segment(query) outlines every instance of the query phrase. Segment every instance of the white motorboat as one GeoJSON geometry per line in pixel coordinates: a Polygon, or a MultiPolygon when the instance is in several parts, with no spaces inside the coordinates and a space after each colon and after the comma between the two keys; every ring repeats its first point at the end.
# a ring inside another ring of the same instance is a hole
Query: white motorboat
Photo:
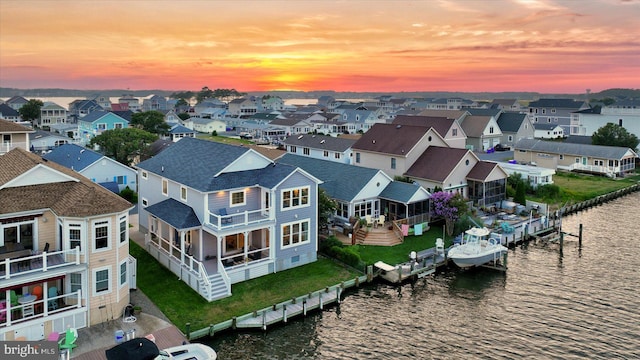
{"type": "Polygon", "coordinates": [[[489,238],[490,230],[485,227],[481,228],[475,227],[466,231],[460,244],[453,247],[448,251],[447,257],[453,261],[458,266],[462,268],[466,268],[478,266],[491,262],[496,262],[500,261],[502,257],[508,250],[505,246],[501,245],[499,240],[493,238],[489,238]]]}
{"type": "Polygon", "coordinates": [[[159,355],[155,360],[189,360],[193,359],[198,360],[217,360],[217,353],[210,347],[206,345],[198,343],[189,343],[183,345],[167,348],[159,351],[159,355]]]}

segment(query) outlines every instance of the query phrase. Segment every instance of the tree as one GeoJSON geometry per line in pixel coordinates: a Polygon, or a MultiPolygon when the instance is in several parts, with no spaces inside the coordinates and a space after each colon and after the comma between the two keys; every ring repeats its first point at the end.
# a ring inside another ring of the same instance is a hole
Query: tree
{"type": "Polygon", "coordinates": [[[613,123],[608,123],[592,134],[592,145],[603,145],[610,146],[627,147],[635,150],[640,142],[639,138],[634,134],[630,133],[623,127],[613,123]]]}
{"type": "Polygon", "coordinates": [[[149,145],[158,138],[157,135],[148,132],[137,128],[126,128],[122,129],[116,129],[104,131],[103,133],[91,139],[90,145],[99,145],[106,156],[110,157],[123,164],[128,166],[136,155],[140,156],[145,155],[148,151],[149,145]]]}
{"type": "Polygon", "coordinates": [[[150,111],[138,113],[134,113],[130,124],[133,126],[151,133],[162,135],[167,133],[170,127],[164,120],[164,116],[161,112],[155,111],[150,111]]]}
{"type": "Polygon", "coordinates": [[[44,105],[42,101],[37,99],[31,99],[21,107],[18,111],[23,121],[29,121],[31,122],[40,118],[40,111],[42,106],[44,105]]]}
{"type": "Polygon", "coordinates": [[[515,202],[521,204],[525,205],[526,204],[525,185],[523,181],[517,183],[514,199],[515,202]]]}
{"type": "Polygon", "coordinates": [[[179,113],[177,116],[182,120],[186,120],[190,118],[190,115],[187,113],[179,113]]]}
{"type": "Polygon", "coordinates": [[[329,197],[323,189],[318,188],[318,221],[319,227],[324,228],[328,223],[329,217],[335,212],[336,208],[336,204],[334,200],[329,197]]]}
{"type": "Polygon", "coordinates": [[[176,101],[175,108],[188,107],[189,105],[189,104],[186,99],[181,98],[176,101]]]}
{"type": "Polygon", "coordinates": [[[461,195],[456,193],[456,194],[441,191],[433,193],[430,199],[432,203],[435,215],[444,218],[446,231],[449,236],[453,235],[455,221],[459,219],[461,215],[467,212],[467,205],[461,195]]]}

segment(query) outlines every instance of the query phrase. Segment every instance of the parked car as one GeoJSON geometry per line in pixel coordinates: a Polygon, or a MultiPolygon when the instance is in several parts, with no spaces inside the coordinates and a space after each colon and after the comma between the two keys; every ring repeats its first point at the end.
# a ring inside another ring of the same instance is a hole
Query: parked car
{"type": "Polygon", "coordinates": [[[509,146],[505,146],[501,144],[496,144],[494,148],[495,151],[509,151],[510,149],[510,147],[509,146]]]}

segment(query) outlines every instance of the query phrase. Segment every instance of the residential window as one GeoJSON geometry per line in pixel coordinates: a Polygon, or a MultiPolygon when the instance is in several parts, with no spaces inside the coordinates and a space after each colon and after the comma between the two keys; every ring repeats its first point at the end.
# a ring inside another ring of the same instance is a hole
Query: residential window
{"type": "Polygon", "coordinates": [[[68,227],[69,227],[68,231],[69,247],[70,249],[74,249],[79,246],[81,251],[81,242],[82,244],[81,237],[82,236],[81,231],[82,225],[80,224],[69,224],[68,227]]]}
{"type": "Polygon", "coordinates": [[[168,180],[166,179],[162,179],[162,193],[163,195],[168,196],[168,180]]]}
{"type": "Polygon", "coordinates": [[[241,191],[231,192],[231,197],[230,195],[231,202],[230,206],[239,206],[244,205],[246,204],[245,199],[245,194],[244,190],[241,191]]]}
{"type": "Polygon", "coordinates": [[[349,217],[348,211],[349,209],[349,204],[345,202],[338,202],[336,208],[336,215],[340,217],[347,218],[349,217]]]}
{"type": "Polygon", "coordinates": [[[560,154],[559,157],[560,160],[563,160],[564,159],[564,155],[562,154],[560,154]]]}
{"type": "Polygon", "coordinates": [[[356,163],[360,163],[360,153],[356,153],[356,163]]]}
{"type": "Polygon", "coordinates": [[[341,156],[339,152],[336,152],[335,155],[335,159],[340,159],[341,157],[341,156]]]}
{"type": "Polygon", "coordinates": [[[546,109],[542,109],[542,114],[546,114],[546,109]]]}
{"type": "Polygon", "coordinates": [[[303,154],[306,155],[310,155],[310,149],[308,148],[303,148],[303,154]]]}
{"type": "Polygon", "coordinates": [[[126,183],[126,176],[117,176],[116,179],[116,183],[120,185],[125,185],[126,183]]]}
{"type": "Polygon", "coordinates": [[[282,191],[282,209],[290,209],[299,207],[308,206],[309,202],[309,187],[298,188],[285,190],[282,191]]]}
{"type": "Polygon", "coordinates": [[[580,163],[581,159],[580,161],[580,158],[575,158],[575,163],[580,163]]]}
{"type": "Polygon", "coordinates": [[[325,150],[323,152],[323,156],[326,157],[330,156],[329,155],[329,151],[325,150]]]}
{"type": "Polygon", "coordinates": [[[115,129],[121,129],[123,128],[123,124],[121,123],[115,123],[114,126],[115,129]]]}
{"type": "Polygon", "coordinates": [[[127,282],[127,259],[120,264],[120,286],[122,286],[126,284],[127,282]]]}
{"type": "Polygon", "coordinates": [[[283,248],[294,246],[310,242],[309,233],[309,220],[303,220],[303,221],[285,224],[282,225],[282,240],[281,244],[283,248]]]}
{"type": "Polygon", "coordinates": [[[289,151],[293,153],[296,153],[297,151],[297,150],[296,146],[290,146],[290,150],[289,151]]]}
{"type": "Polygon", "coordinates": [[[454,128],[452,130],[452,136],[457,136],[457,130],[458,129],[454,128]]]}
{"type": "Polygon", "coordinates": [[[395,158],[391,158],[391,169],[396,169],[396,160],[395,158]]]}
{"type": "Polygon", "coordinates": [[[513,136],[512,135],[508,135],[508,142],[512,142],[513,140],[513,136]]]}
{"type": "Polygon", "coordinates": [[[95,222],[93,227],[94,229],[94,250],[105,249],[109,247],[109,220],[103,221],[95,222]]]}
{"type": "Polygon", "coordinates": [[[492,125],[489,129],[489,133],[492,134],[494,133],[494,128],[492,125]]]}
{"type": "Polygon", "coordinates": [[[144,198],[143,197],[142,202],[143,207],[147,207],[148,205],[148,200],[144,198]]]}
{"type": "Polygon", "coordinates": [[[146,179],[144,180],[148,179],[148,173],[146,171],[142,171],[141,174],[142,179],[146,179]]]}
{"type": "Polygon", "coordinates": [[[358,217],[363,218],[367,215],[372,215],[372,203],[373,202],[369,201],[368,202],[364,202],[356,204],[355,203],[354,210],[354,215],[358,217]]]}
{"type": "Polygon", "coordinates": [[[97,125],[97,129],[100,130],[106,130],[106,124],[104,123],[98,123],[97,125]]]}
{"type": "Polygon", "coordinates": [[[74,293],[78,291],[78,290],[82,290],[82,274],[80,273],[70,273],[69,276],[70,291],[74,293]]]}
{"type": "Polygon", "coordinates": [[[103,268],[94,270],[94,293],[97,294],[108,292],[110,292],[110,267],[106,267],[108,268],[103,268]]]}
{"type": "Polygon", "coordinates": [[[554,108],[552,108],[551,111],[551,113],[555,114],[556,113],[556,109],[554,108]]]}
{"type": "Polygon", "coordinates": [[[128,236],[128,232],[126,216],[122,216],[124,217],[121,217],[119,223],[120,239],[120,243],[123,243],[127,241],[128,236]]]}
{"type": "Polygon", "coordinates": [[[547,118],[547,122],[550,123],[552,119],[553,118],[548,117],[550,118],[547,118]]]}
{"type": "Polygon", "coordinates": [[[181,186],[180,191],[181,196],[181,200],[186,201],[187,201],[187,188],[183,186],[181,186]]]}

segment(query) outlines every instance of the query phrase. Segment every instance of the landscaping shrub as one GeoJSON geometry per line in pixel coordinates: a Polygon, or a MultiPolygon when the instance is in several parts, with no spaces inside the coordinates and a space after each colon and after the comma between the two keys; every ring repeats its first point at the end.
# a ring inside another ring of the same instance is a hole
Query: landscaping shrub
{"type": "Polygon", "coordinates": [[[136,193],[127,186],[126,188],[121,191],[119,195],[130,202],[134,204],[138,203],[138,198],[137,193],[136,193]]]}
{"type": "Polygon", "coordinates": [[[546,199],[555,199],[559,197],[560,195],[560,188],[558,185],[552,184],[546,184],[548,185],[543,185],[538,187],[536,191],[536,196],[546,199]]]}
{"type": "Polygon", "coordinates": [[[341,247],[344,245],[334,236],[329,236],[328,238],[320,242],[319,247],[319,251],[324,254],[330,257],[335,257],[335,253],[332,252],[332,248],[335,247],[341,247]]]}

